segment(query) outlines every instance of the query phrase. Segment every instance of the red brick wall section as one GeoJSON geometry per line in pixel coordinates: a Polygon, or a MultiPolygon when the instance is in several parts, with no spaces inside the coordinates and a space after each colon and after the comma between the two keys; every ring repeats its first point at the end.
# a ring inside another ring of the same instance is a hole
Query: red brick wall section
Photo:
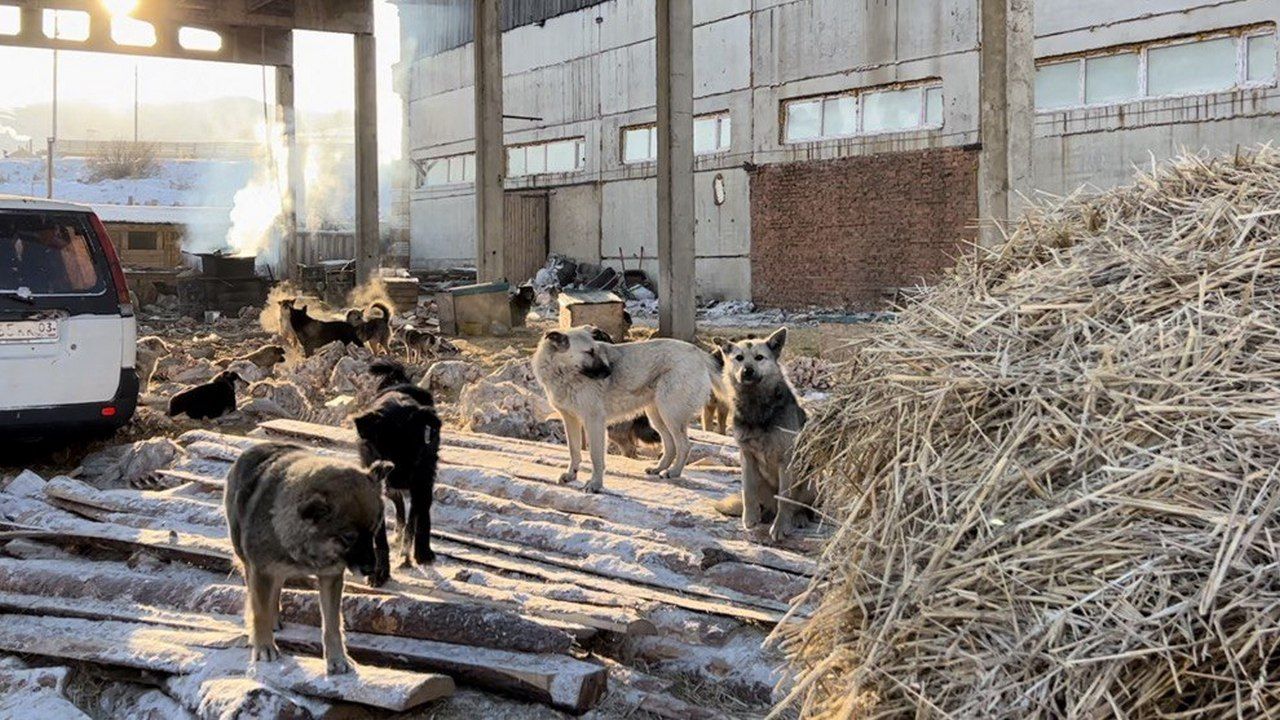
{"type": "Polygon", "coordinates": [[[898,287],[909,287],[933,279],[976,239],[978,150],[970,148],[944,148],[830,160],[761,165],[751,173],[751,264],[753,300],[760,305],[793,308],[815,305],[863,310],[882,308],[898,287]]]}

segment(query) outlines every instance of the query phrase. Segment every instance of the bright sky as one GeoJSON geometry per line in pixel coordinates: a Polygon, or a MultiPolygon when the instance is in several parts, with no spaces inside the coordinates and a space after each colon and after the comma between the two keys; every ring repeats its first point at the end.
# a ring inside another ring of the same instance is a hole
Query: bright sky
{"type": "MultiPolygon", "coordinates": [[[[132,108],[134,69],[138,67],[140,104],[165,104],[239,97],[261,101],[263,94],[263,70],[258,66],[91,53],[63,52],[59,54],[59,101],[93,103],[124,110],[132,108]]],[[[353,105],[353,41],[349,35],[297,31],[294,37],[296,103],[304,133],[307,113],[351,112],[353,105]]],[[[392,89],[392,66],[399,58],[399,27],[397,10],[386,0],[375,0],[379,138],[379,156],[385,160],[400,157],[402,106],[392,89]]],[[[9,111],[29,105],[47,103],[51,98],[52,74],[51,51],[0,46],[0,119],[9,111]]],[[[267,98],[274,101],[274,72],[267,71],[267,98]]]]}

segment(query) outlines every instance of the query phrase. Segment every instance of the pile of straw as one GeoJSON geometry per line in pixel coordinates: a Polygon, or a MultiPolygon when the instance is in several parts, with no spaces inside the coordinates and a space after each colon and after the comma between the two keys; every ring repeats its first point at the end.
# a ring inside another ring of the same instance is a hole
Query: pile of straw
{"type": "Polygon", "coordinates": [[[809,621],[777,631],[796,677],[790,700],[811,717],[1089,718],[1116,717],[1253,718],[1280,714],[1280,429],[1280,151],[1266,148],[1231,158],[1182,157],[1115,191],[1031,210],[1000,249],[977,253],[856,350],[848,379],[809,424],[799,442],[798,469],[815,478],[839,530],[823,555],[818,609],[809,621]]]}

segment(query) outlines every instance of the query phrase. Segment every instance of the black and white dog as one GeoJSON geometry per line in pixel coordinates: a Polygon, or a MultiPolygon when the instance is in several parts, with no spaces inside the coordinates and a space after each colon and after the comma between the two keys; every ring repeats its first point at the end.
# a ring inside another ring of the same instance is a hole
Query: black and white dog
{"type": "MultiPolygon", "coordinates": [[[[386,479],[385,492],[395,506],[397,523],[401,529],[404,563],[431,564],[435,556],[430,547],[430,512],[439,453],[441,421],[435,411],[431,392],[412,384],[401,362],[384,357],[373,362],[368,371],[379,379],[377,394],[367,409],[353,420],[360,438],[359,448],[362,462],[369,467],[378,460],[391,461],[395,467],[386,479]],[[409,498],[408,518],[406,522],[405,495],[409,498]]],[[[384,559],[390,554],[385,545],[377,550],[384,559]]],[[[389,562],[381,566],[389,568],[389,562]]]]}

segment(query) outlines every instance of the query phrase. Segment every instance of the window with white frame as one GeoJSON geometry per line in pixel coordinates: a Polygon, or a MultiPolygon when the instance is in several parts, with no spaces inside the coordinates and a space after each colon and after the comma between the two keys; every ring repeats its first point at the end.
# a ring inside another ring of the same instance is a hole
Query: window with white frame
{"type": "Polygon", "coordinates": [[[442,157],[416,160],[415,164],[417,168],[416,188],[466,184],[474,182],[475,176],[475,158],[474,153],[468,153],[442,157]]]}
{"type": "Polygon", "coordinates": [[[1143,99],[1197,95],[1276,84],[1277,53],[1275,25],[1231,29],[1187,38],[1176,38],[1096,51],[1067,59],[1048,58],[1038,63],[1035,88],[1037,109],[1042,111],[1085,106],[1114,104],[1143,99]]]}
{"type": "Polygon", "coordinates": [[[579,171],[585,168],[586,160],[586,145],[585,138],[580,137],[560,140],[507,147],[507,173],[509,177],[516,177],[546,173],[563,173],[579,171]]]}
{"type": "MultiPolygon", "coordinates": [[[[731,145],[731,119],[728,112],[700,116],[694,117],[694,155],[707,155],[727,151],[731,145]]],[[[657,137],[656,124],[622,128],[622,161],[627,164],[656,161],[657,156],[657,137]]]]}
{"type": "Polygon", "coordinates": [[[852,136],[941,128],[943,124],[943,98],[941,82],[936,79],[903,87],[864,89],[784,101],[782,139],[786,144],[852,136]]]}

